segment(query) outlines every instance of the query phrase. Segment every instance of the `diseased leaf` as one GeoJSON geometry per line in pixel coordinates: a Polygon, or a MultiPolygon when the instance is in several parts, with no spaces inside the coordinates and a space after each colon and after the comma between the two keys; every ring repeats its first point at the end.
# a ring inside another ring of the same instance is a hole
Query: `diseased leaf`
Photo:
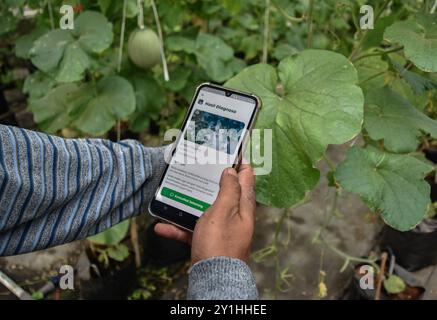
{"type": "Polygon", "coordinates": [[[15,52],[16,56],[17,56],[24,59],[28,59],[29,57],[29,52],[33,46],[35,41],[48,31],[48,29],[44,27],[37,27],[28,34],[22,36],[17,39],[15,45],[15,52]]]}
{"type": "Polygon", "coordinates": [[[46,72],[50,72],[54,70],[58,65],[63,57],[64,51],[66,46],[73,41],[73,38],[69,32],[65,30],[56,29],[48,32],[35,41],[32,49],[30,50],[29,55],[33,64],[42,71],[46,72]]]}
{"type": "Polygon", "coordinates": [[[437,72],[437,14],[430,14],[424,15],[418,14],[414,20],[400,21],[395,23],[386,29],[383,37],[390,42],[403,45],[406,58],[410,60],[419,68],[427,72],[437,72]]]}
{"type": "Polygon", "coordinates": [[[41,98],[47,94],[55,85],[55,81],[49,76],[40,71],[36,71],[28,76],[26,78],[23,85],[23,92],[29,95],[29,99],[36,99],[41,98]]]}
{"type": "Polygon", "coordinates": [[[367,148],[352,147],[348,150],[346,160],[337,167],[335,174],[336,181],[347,191],[358,194],[369,207],[380,212],[382,218],[390,226],[400,231],[406,231],[415,227],[426,215],[429,202],[430,186],[423,178],[434,168],[410,155],[398,155],[367,148]]]}
{"type": "Polygon", "coordinates": [[[113,36],[112,31],[112,26],[102,14],[97,12],[87,11],[80,15],[75,21],[75,28],[72,30],[61,30],[57,29],[48,32],[36,40],[33,47],[29,52],[32,63],[40,70],[53,75],[58,82],[75,82],[83,79],[84,71],[91,65],[92,54],[99,54],[111,45],[113,36]]]}
{"type": "Polygon", "coordinates": [[[437,137],[437,121],[428,117],[414,107],[405,99],[388,87],[381,88],[370,91],[366,93],[365,109],[364,118],[364,126],[373,140],[377,140],[384,139],[384,146],[387,150],[399,153],[404,153],[414,151],[417,147],[419,137],[424,133],[429,133],[433,137],[437,137]]]}
{"type": "Polygon", "coordinates": [[[306,192],[314,188],[318,181],[320,173],[314,166],[323,155],[328,144],[341,144],[351,139],[360,132],[363,116],[363,95],[361,90],[356,84],[358,80],[356,71],[352,64],[342,55],[324,50],[307,50],[281,61],[277,70],[272,66],[261,64],[248,67],[227,82],[226,86],[257,94],[261,99],[263,104],[256,125],[256,129],[272,129],[272,170],[270,174],[257,177],[257,200],[265,204],[280,207],[290,207],[304,198],[306,192]]]}
{"type": "Polygon", "coordinates": [[[110,46],[113,40],[112,24],[107,19],[105,16],[98,12],[90,11],[86,11],[81,14],[78,17],[75,21],[75,26],[72,32],[80,46],[87,52],[97,54],[101,53],[110,46]]]}
{"type": "Polygon", "coordinates": [[[67,127],[71,120],[68,114],[71,107],[69,101],[70,95],[77,90],[77,85],[73,84],[64,84],[53,89],[47,93],[44,97],[37,99],[30,99],[28,108],[34,114],[34,120],[39,126],[43,130],[49,133],[54,133],[62,128],[67,127]]]}
{"type": "Polygon", "coordinates": [[[115,124],[117,120],[124,119],[135,111],[135,95],[131,84],[123,78],[116,76],[108,76],[98,81],[94,91],[93,84],[84,84],[75,94],[71,104],[75,106],[75,119],[74,123],[77,128],[86,133],[97,136],[105,133],[115,124]]]}

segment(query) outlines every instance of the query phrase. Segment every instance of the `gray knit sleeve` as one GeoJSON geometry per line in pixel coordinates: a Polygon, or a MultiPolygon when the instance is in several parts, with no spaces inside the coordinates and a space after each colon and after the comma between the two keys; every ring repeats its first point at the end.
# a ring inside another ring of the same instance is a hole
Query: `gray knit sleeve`
{"type": "Polygon", "coordinates": [[[117,143],[101,139],[67,139],[14,127],[0,125],[0,255],[12,255],[46,248],[86,237],[98,233],[123,220],[147,211],[147,205],[156,189],[165,164],[164,159],[164,148],[146,148],[136,141],[128,140],[117,143]]]}
{"type": "Polygon", "coordinates": [[[258,299],[258,292],[254,278],[247,264],[238,259],[227,257],[215,257],[203,260],[193,265],[189,273],[189,282],[187,296],[188,299],[199,300],[225,300],[229,299],[236,300],[253,300],[258,299]]]}

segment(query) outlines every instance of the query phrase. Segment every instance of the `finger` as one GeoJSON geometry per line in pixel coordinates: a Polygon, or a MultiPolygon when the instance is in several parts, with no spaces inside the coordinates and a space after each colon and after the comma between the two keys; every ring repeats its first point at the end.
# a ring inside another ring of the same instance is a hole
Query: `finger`
{"type": "Polygon", "coordinates": [[[215,207],[219,208],[219,210],[213,210],[210,212],[218,213],[222,217],[226,217],[234,214],[238,211],[239,207],[239,203],[241,191],[238,179],[238,175],[234,168],[228,168],[223,171],[220,182],[220,190],[217,198],[213,205],[215,207]]]}
{"type": "Polygon", "coordinates": [[[242,164],[239,169],[238,176],[239,183],[241,188],[240,207],[240,213],[243,217],[247,217],[253,219],[254,219],[254,214],[256,206],[255,187],[255,178],[252,167],[248,164],[242,164]]]}
{"type": "Polygon", "coordinates": [[[182,230],[179,228],[173,225],[164,223],[157,223],[154,228],[155,233],[163,237],[170,239],[176,240],[187,243],[187,244],[191,244],[192,236],[190,232],[182,230]]]}

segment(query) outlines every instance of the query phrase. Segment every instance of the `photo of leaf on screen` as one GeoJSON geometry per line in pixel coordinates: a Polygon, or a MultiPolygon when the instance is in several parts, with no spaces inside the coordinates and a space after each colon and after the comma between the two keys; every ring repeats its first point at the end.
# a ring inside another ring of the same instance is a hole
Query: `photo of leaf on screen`
{"type": "Polygon", "coordinates": [[[206,146],[228,154],[232,154],[234,153],[241,135],[244,128],[244,123],[239,121],[224,117],[204,111],[196,110],[193,114],[185,135],[185,139],[200,145],[206,146]]]}

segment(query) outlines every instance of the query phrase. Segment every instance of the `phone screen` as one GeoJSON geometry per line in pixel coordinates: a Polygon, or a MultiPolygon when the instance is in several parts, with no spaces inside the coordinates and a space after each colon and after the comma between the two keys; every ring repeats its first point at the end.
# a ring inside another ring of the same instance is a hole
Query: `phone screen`
{"type": "Polygon", "coordinates": [[[171,159],[156,195],[156,200],[170,206],[191,214],[197,217],[201,216],[205,210],[209,208],[215,200],[219,191],[219,183],[222,172],[225,168],[233,166],[239,155],[240,149],[257,107],[257,100],[250,96],[209,86],[202,86],[195,96],[191,109],[176,145],[171,159]]]}

